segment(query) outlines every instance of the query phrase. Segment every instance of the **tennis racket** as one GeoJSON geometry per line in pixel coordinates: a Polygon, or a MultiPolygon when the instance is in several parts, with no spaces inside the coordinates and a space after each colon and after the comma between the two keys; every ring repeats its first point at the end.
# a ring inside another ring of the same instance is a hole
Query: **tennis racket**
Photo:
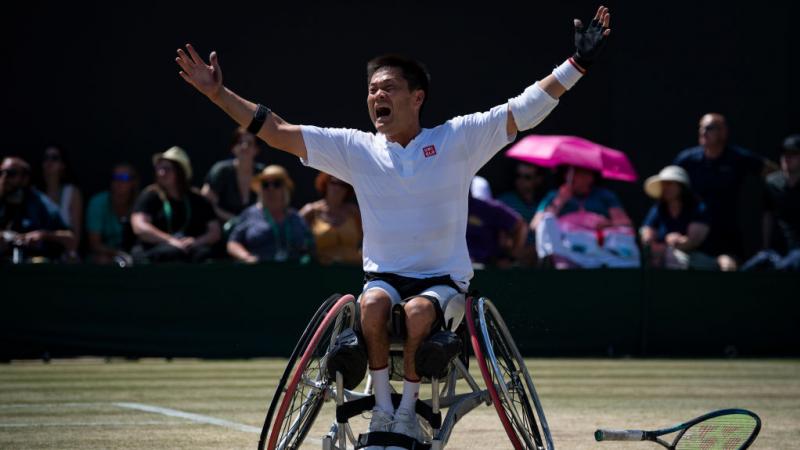
{"type": "Polygon", "coordinates": [[[644,440],[656,442],[669,450],[743,450],[748,448],[755,440],[761,428],[761,420],[755,413],[742,409],[725,409],[708,413],[684,423],[679,424],[669,428],[649,431],[641,430],[612,430],[598,429],[595,433],[595,440],[600,441],[639,441],[644,440]],[[659,437],[678,432],[671,444],[659,437]]]}

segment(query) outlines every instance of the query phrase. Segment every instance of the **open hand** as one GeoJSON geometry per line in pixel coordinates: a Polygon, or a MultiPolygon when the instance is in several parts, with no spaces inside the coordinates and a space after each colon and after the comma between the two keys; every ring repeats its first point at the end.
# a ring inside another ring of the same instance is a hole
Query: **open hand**
{"type": "Polygon", "coordinates": [[[611,31],[609,27],[611,17],[608,7],[600,6],[588,27],[584,28],[582,21],[578,19],[574,19],[576,52],[573,58],[576,63],[584,69],[588,69],[597,59],[603,48],[611,31]]]}
{"type": "Polygon", "coordinates": [[[216,52],[211,52],[210,57],[210,61],[211,65],[207,65],[200,55],[194,49],[191,44],[187,44],[186,47],[188,54],[181,49],[177,50],[178,57],[175,60],[182,69],[179,73],[182,78],[213,101],[218,96],[222,89],[222,73],[216,52]]]}

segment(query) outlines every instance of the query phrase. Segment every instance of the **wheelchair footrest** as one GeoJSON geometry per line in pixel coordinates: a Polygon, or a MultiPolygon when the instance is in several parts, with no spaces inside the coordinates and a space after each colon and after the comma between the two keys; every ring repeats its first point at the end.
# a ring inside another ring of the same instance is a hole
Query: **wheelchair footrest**
{"type": "MultiPolygon", "coordinates": [[[[375,405],[375,399],[373,395],[359,399],[345,402],[341,405],[336,407],[336,419],[338,423],[347,423],[351,418],[373,409],[375,405]]],[[[433,429],[437,429],[441,428],[441,412],[434,414],[431,406],[417,399],[415,406],[415,412],[429,423],[433,429]]],[[[402,394],[391,394],[393,404],[396,409],[399,405],[402,397],[402,394]]]]}
{"type": "Polygon", "coordinates": [[[378,431],[359,435],[358,440],[354,449],[359,449],[371,446],[381,446],[379,447],[395,446],[411,450],[430,450],[431,445],[418,441],[411,437],[403,434],[391,432],[380,432],[378,431]]]}

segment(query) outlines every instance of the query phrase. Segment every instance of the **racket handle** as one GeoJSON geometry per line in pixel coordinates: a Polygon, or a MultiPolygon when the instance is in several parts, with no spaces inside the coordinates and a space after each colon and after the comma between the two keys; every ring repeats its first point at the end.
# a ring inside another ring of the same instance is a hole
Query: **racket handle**
{"type": "Polygon", "coordinates": [[[595,431],[595,437],[596,441],[640,441],[645,439],[645,433],[641,430],[609,430],[599,429],[595,431]]]}

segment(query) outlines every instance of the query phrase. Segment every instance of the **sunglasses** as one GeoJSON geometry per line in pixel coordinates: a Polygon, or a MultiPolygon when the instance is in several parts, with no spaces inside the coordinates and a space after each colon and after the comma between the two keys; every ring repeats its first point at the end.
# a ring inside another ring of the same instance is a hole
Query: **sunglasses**
{"type": "Polygon", "coordinates": [[[0,170],[0,176],[6,176],[10,178],[14,178],[23,174],[24,173],[22,170],[11,168],[13,169],[6,169],[0,170]]]}
{"type": "Polygon", "coordinates": [[[50,161],[57,162],[62,160],[61,156],[57,154],[46,154],[44,157],[44,161],[50,161]]]}
{"type": "Polygon", "coordinates": [[[282,180],[265,180],[263,181],[262,181],[261,185],[263,189],[273,188],[277,189],[282,188],[284,184],[282,180]]]}
{"type": "Polygon", "coordinates": [[[112,181],[121,181],[126,182],[131,181],[133,180],[133,176],[129,173],[114,173],[112,176],[112,181]]]}

